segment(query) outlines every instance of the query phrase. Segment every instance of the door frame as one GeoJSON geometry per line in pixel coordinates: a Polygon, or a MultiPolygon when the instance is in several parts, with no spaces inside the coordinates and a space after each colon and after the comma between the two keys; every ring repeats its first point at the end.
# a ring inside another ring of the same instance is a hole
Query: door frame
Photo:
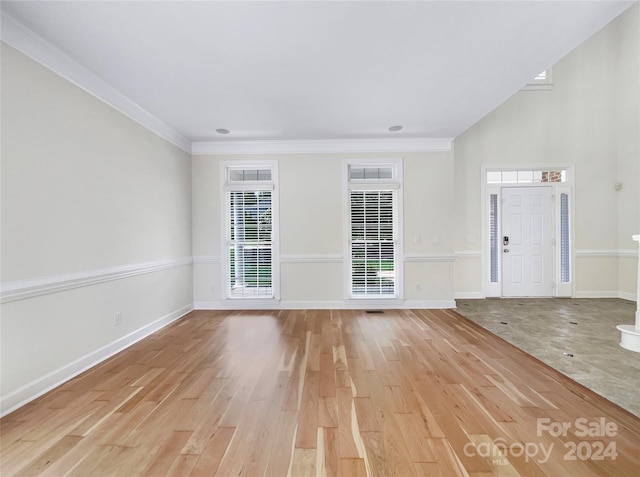
{"type": "MultiPolygon", "coordinates": [[[[501,205],[502,197],[502,188],[541,186],[550,186],[552,190],[552,197],[553,251],[553,274],[552,297],[575,297],[575,244],[574,182],[574,166],[566,165],[540,166],[520,166],[509,167],[481,166],[481,226],[482,236],[481,247],[482,293],[484,297],[491,297],[502,298],[502,253],[497,254],[497,264],[498,276],[492,279],[491,268],[492,264],[491,259],[490,226],[491,212],[490,201],[492,195],[497,195],[498,226],[497,237],[502,237],[502,209],[501,205]],[[487,183],[487,173],[495,171],[541,171],[557,170],[566,170],[566,182],[509,183],[487,183]],[[560,198],[561,194],[567,194],[569,201],[568,207],[569,221],[569,273],[570,277],[568,281],[561,281],[560,271],[561,255],[560,198]]],[[[498,250],[502,250],[500,240],[498,250]]]]}

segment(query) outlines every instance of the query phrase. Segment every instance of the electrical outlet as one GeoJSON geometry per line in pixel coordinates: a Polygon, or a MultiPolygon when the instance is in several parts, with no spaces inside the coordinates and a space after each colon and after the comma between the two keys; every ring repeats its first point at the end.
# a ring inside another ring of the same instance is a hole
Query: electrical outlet
{"type": "Polygon", "coordinates": [[[114,313],[113,318],[113,322],[114,326],[119,326],[122,322],[122,312],[118,311],[114,313]]]}
{"type": "Polygon", "coordinates": [[[415,290],[418,292],[420,292],[422,289],[421,283],[417,283],[415,287],[415,290]]]}

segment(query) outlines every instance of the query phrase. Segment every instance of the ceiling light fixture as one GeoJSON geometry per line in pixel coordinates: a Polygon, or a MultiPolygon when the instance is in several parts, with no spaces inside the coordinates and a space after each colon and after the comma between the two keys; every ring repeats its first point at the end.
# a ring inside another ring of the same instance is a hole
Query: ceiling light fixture
{"type": "Polygon", "coordinates": [[[399,125],[395,125],[388,128],[389,131],[394,132],[399,131],[403,129],[403,126],[399,125]]]}
{"type": "Polygon", "coordinates": [[[223,128],[220,128],[216,129],[216,132],[220,134],[228,134],[231,132],[228,130],[223,128]]]}

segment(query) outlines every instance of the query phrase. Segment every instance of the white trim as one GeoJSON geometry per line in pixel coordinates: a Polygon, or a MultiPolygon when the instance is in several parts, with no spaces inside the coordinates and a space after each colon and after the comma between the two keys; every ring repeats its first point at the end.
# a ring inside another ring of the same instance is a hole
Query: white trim
{"type": "Polygon", "coordinates": [[[630,249],[583,249],[581,250],[575,250],[575,258],[638,258],[638,251],[630,249]]]}
{"type": "Polygon", "coordinates": [[[192,256],[174,259],[120,266],[88,271],[57,275],[0,283],[0,303],[15,301],[97,284],[109,281],[132,277],[138,275],[156,272],[193,264],[192,256]]]}
{"type": "Polygon", "coordinates": [[[618,298],[627,300],[637,302],[638,300],[636,293],[630,292],[619,291],[618,294],[618,298]]]}
{"type": "Polygon", "coordinates": [[[96,365],[186,315],[194,309],[193,304],[190,303],[164,316],[117,340],[35,380],[0,398],[0,417],[4,416],[96,365]]]}
{"type": "Polygon", "coordinates": [[[632,292],[628,292],[612,290],[610,291],[588,291],[576,292],[575,298],[616,298],[636,302],[637,300],[636,294],[632,292]]]}
{"type": "Polygon", "coordinates": [[[269,303],[265,300],[254,300],[197,301],[194,305],[194,310],[237,310],[288,309],[360,309],[364,310],[373,309],[389,310],[394,309],[452,309],[456,308],[455,300],[397,300],[355,299],[342,301],[334,300],[321,301],[309,300],[285,300],[278,302],[269,303]]]}
{"type": "Polygon", "coordinates": [[[343,263],[343,256],[339,254],[313,255],[300,255],[291,254],[287,255],[281,255],[280,258],[281,263],[343,263]]]}
{"type": "Polygon", "coordinates": [[[575,298],[621,298],[622,292],[614,290],[609,291],[580,291],[575,293],[575,298]]]}
{"type": "Polygon", "coordinates": [[[281,309],[281,302],[272,298],[264,298],[253,300],[243,299],[229,299],[209,301],[194,301],[194,310],[264,310],[281,309]]]}
{"type": "Polygon", "coordinates": [[[457,307],[455,300],[405,300],[404,304],[401,309],[456,309],[457,307]]]}
{"type": "Polygon", "coordinates": [[[621,258],[628,258],[637,259],[639,256],[639,250],[621,249],[619,250],[618,251],[618,257],[621,258]]]}
{"type": "Polygon", "coordinates": [[[485,299],[486,297],[481,292],[469,291],[467,292],[455,292],[454,297],[456,299],[485,299]]]}
{"type": "Polygon", "coordinates": [[[184,151],[190,154],[192,147],[191,141],[174,128],[148,112],[105,81],[35,33],[20,23],[3,11],[0,31],[2,40],[6,43],[73,84],[99,99],[123,114],[184,151]]]}
{"type": "Polygon", "coordinates": [[[452,148],[453,138],[409,138],[405,139],[391,138],[376,138],[374,139],[332,139],[310,140],[274,140],[193,142],[191,146],[191,155],[228,155],[251,154],[280,154],[347,153],[403,152],[450,152],[452,148]]]}
{"type": "MultiPolygon", "coordinates": [[[[342,263],[344,257],[340,254],[320,254],[316,255],[300,254],[285,254],[280,256],[280,263],[342,263]]],[[[204,255],[202,256],[194,256],[193,261],[194,265],[209,264],[220,264],[221,260],[220,256],[208,255],[204,255]]]]}
{"type": "Polygon", "coordinates": [[[420,263],[443,262],[455,262],[457,258],[457,254],[451,254],[437,253],[435,254],[405,254],[404,257],[405,262],[410,263],[420,263]]]}

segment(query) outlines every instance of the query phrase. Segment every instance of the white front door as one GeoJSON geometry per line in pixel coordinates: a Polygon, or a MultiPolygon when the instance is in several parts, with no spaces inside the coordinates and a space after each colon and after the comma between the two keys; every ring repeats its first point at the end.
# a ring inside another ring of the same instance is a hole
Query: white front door
{"type": "Polygon", "coordinates": [[[514,187],[512,188],[502,188],[502,232],[501,241],[503,289],[501,294],[505,297],[549,297],[553,295],[553,254],[552,187],[514,187]]]}

